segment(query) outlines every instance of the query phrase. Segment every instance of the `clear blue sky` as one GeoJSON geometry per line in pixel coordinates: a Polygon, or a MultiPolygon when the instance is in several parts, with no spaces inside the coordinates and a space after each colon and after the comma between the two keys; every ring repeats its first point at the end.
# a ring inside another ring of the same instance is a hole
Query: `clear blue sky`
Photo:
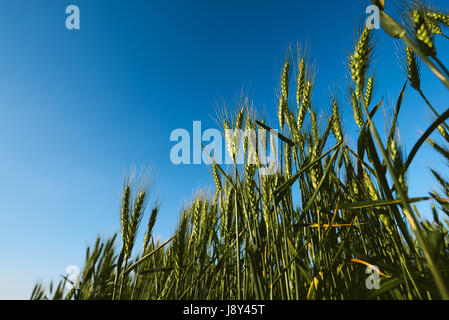
{"type": "MultiPolygon", "coordinates": [[[[83,263],[86,246],[93,242],[97,234],[108,236],[119,230],[118,207],[123,170],[132,166],[152,165],[158,173],[155,189],[163,202],[155,233],[166,239],[175,228],[180,208],[198,188],[210,185],[209,168],[204,165],[176,167],[170,163],[169,152],[174,143],[169,141],[170,132],[177,128],[191,129],[193,120],[202,121],[203,129],[216,127],[210,116],[215,114],[214,103],[221,97],[230,102],[243,90],[249,94],[258,109],[274,114],[279,75],[289,45],[308,42],[318,67],[318,74],[313,103],[327,112],[329,88],[345,88],[347,76],[346,59],[353,47],[354,29],[364,15],[365,1],[343,0],[290,1],[238,0],[193,1],[44,0],[17,0],[0,2],[0,298],[28,298],[35,281],[42,280],[46,283],[64,273],[66,265],[83,263]],[[81,12],[81,29],[69,31],[65,27],[65,7],[70,4],[78,5],[81,12]]],[[[390,107],[405,81],[397,62],[393,42],[377,30],[376,68],[378,81],[376,99],[383,97],[390,107]]],[[[409,87],[400,119],[402,138],[409,151],[418,136],[418,129],[425,131],[432,115],[409,87]]],[[[427,166],[441,166],[441,161],[430,152],[420,152],[409,176],[412,195],[424,195],[435,183],[429,177],[427,166]]],[[[448,95],[440,83],[424,71],[424,89],[438,110],[444,110],[448,95]]],[[[343,110],[346,131],[350,134],[355,129],[348,105],[343,110]]],[[[440,57],[448,62],[448,45],[439,40],[440,57]]],[[[381,111],[377,116],[379,129],[385,130],[381,111]]]]}

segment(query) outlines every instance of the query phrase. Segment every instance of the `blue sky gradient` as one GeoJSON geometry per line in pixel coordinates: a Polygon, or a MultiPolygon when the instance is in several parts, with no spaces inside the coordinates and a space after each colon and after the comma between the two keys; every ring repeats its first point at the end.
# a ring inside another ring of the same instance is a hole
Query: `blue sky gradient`
{"type": "MultiPolygon", "coordinates": [[[[317,62],[317,78],[313,103],[324,115],[329,114],[329,92],[336,90],[343,105],[345,132],[355,137],[355,127],[345,93],[348,76],[346,60],[354,45],[354,31],[365,16],[366,1],[348,0],[284,1],[246,0],[187,1],[49,0],[43,1],[18,0],[0,2],[0,254],[0,299],[29,298],[34,283],[40,279],[46,283],[64,273],[66,265],[83,264],[86,246],[92,243],[98,234],[108,236],[119,231],[118,205],[124,170],[133,166],[152,166],[158,174],[153,195],[159,195],[163,205],[154,232],[162,238],[168,238],[175,228],[180,209],[199,188],[210,186],[212,182],[207,165],[174,166],[170,161],[170,132],[178,127],[191,131],[193,120],[202,121],[203,130],[217,127],[213,119],[216,102],[222,98],[231,103],[243,90],[253,100],[257,109],[266,111],[272,125],[277,125],[276,111],[279,76],[289,46],[308,43],[311,59],[317,62]],[[78,5],[81,12],[81,30],[65,29],[65,8],[72,3],[78,5]]],[[[377,44],[373,65],[376,69],[376,102],[384,97],[386,115],[393,106],[405,79],[398,62],[394,42],[380,30],[375,32],[377,44]]],[[[413,89],[408,88],[399,121],[402,139],[408,152],[433,117],[413,89]]],[[[430,178],[428,167],[441,167],[442,161],[426,147],[419,154],[410,170],[410,195],[424,196],[437,184],[430,178]]],[[[423,67],[423,90],[439,111],[445,110],[448,92],[427,70],[423,67]]],[[[439,57],[447,62],[448,43],[438,39],[439,57]]],[[[383,110],[376,115],[377,127],[384,132],[383,110]]]]}

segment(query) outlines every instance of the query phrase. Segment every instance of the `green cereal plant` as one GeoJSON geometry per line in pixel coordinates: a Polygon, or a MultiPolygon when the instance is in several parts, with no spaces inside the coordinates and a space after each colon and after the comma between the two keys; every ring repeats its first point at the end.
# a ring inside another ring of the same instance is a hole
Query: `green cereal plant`
{"type": "MultiPolygon", "coordinates": [[[[100,237],[87,251],[85,264],[81,271],[79,288],[64,289],[71,280],[66,277],[47,287],[37,283],[32,292],[31,299],[154,299],[158,300],[185,299],[220,300],[245,299],[280,299],[285,300],[320,299],[448,299],[449,270],[446,265],[449,258],[449,181],[443,172],[429,168],[439,187],[417,197],[409,197],[409,182],[415,178],[408,170],[426,143],[449,164],[449,111],[436,111],[422,91],[421,63],[426,66],[449,88],[449,74],[437,56],[435,36],[443,34],[449,20],[445,11],[414,1],[401,1],[400,23],[387,14],[390,1],[372,0],[380,9],[381,25],[387,34],[403,41],[402,66],[406,83],[398,94],[391,121],[387,125],[387,136],[383,141],[377,129],[377,111],[384,102],[376,100],[376,83],[383,83],[370,64],[376,33],[365,28],[356,35],[354,50],[349,56],[348,65],[350,83],[342,92],[334,91],[324,107],[313,98],[314,80],[318,74],[302,52],[285,62],[280,73],[280,93],[277,114],[281,131],[277,136],[282,142],[280,171],[264,176],[261,162],[248,161],[259,151],[251,147],[247,136],[243,137],[244,165],[236,164],[241,138],[225,132],[227,149],[233,160],[232,164],[224,165],[211,161],[211,184],[215,186],[215,193],[200,192],[181,210],[178,224],[172,236],[164,241],[154,240],[153,233],[160,209],[159,200],[150,208],[142,252],[133,251],[140,222],[145,216],[152,179],[142,178],[135,182],[133,172],[125,178],[120,203],[121,242],[117,250],[115,246],[116,235],[104,242],[100,237]],[[401,144],[398,117],[404,108],[407,83],[417,92],[436,117],[408,152],[401,144]],[[374,266],[379,276],[379,290],[366,288],[366,266],[374,266]],[[358,128],[349,140],[341,110],[351,110],[358,128]],[[288,102],[290,74],[296,82],[296,109],[288,102]],[[434,221],[425,220],[417,209],[416,203],[428,203],[434,221]],[[331,117],[318,117],[331,109],[331,117]],[[349,92],[348,102],[340,98],[349,92]],[[291,65],[291,61],[297,61],[296,71],[291,65]],[[354,148],[348,141],[355,140],[354,148]]],[[[258,118],[249,99],[243,98],[232,109],[218,116],[217,122],[225,129],[256,129],[264,141],[269,141],[269,119],[258,118]]]]}

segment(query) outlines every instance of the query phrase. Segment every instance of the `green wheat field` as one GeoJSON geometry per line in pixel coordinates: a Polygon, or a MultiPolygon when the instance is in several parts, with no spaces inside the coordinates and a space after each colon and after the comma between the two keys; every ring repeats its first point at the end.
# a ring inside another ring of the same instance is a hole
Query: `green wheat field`
{"type": "MultiPolygon", "coordinates": [[[[355,150],[348,147],[340,113],[342,101],[331,95],[330,104],[333,111],[323,127],[319,125],[319,110],[312,105],[312,94],[317,72],[306,50],[292,50],[285,60],[280,78],[278,114],[281,168],[275,175],[261,175],[261,163],[224,165],[214,162],[211,167],[211,178],[216,186],[212,193],[198,192],[196,198],[182,210],[176,230],[167,241],[157,241],[153,235],[153,228],[158,217],[159,203],[149,198],[153,179],[151,174],[131,171],[124,179],[120,208],[121,233],[107,239],[98,238],[87,250],[79,280],[69,291],[65,286],[72,281],[66,277],[55,283],[35,285],[30,299],[114,299],[195,300],[264,299],[294,300],[317,299],[331,300],[354,299],[449,299],[449,183],[443,172],[431,171],[440,188],[420,198],[409,198],[406,174],[422,146],[428,144],[449,164],[449,110],[439,114],[421,88],[421,69],[427,68],[449,89],[449,72],[438,58],[434,38],[443,36],[449,25],[449,13],[414,1],[399,2],[400,17],[390,15],[382,0],[371,1],[380,8],[381,28],[400,44],[401,66],[404,71],[404,85],[401,92],[390,92],[396,99],[396,104],[387,125],[387,137],[381,138],[378,128],[386,123],[379,110],[383,102],[373,100],[376,76],[371,64],[375,47],[374,31],[363,25],[358,32],[353,52],[347,57],[349,84],[347,93],[337,95],[348,97],[358,129],[355,150]],[[435,117],[407,154],[402,149],[397,121],[406,88],[417,91],[435,117]],[[379,287],[368,291],[369,266],[377,276],[379,287]],[[433,219],[424,219],[415,206],[425,202],[433,219]],[[136,243],[138,228],[145,228],[144,243],[136,243]],[[148,221],[141,221],[146,211],[150,217],[148,221]]],[[[218,120],[223,131],[230,128],[269,130],[267,119],[261,118],[249,100],[243,97],[231,110],[223,110],[218,120]]],[[[226,147],[233,160],[242,147],[245,159],[249,158],[248,139],[244,137],[239,142],[236,137],[227,139],[226,147]]]]}

